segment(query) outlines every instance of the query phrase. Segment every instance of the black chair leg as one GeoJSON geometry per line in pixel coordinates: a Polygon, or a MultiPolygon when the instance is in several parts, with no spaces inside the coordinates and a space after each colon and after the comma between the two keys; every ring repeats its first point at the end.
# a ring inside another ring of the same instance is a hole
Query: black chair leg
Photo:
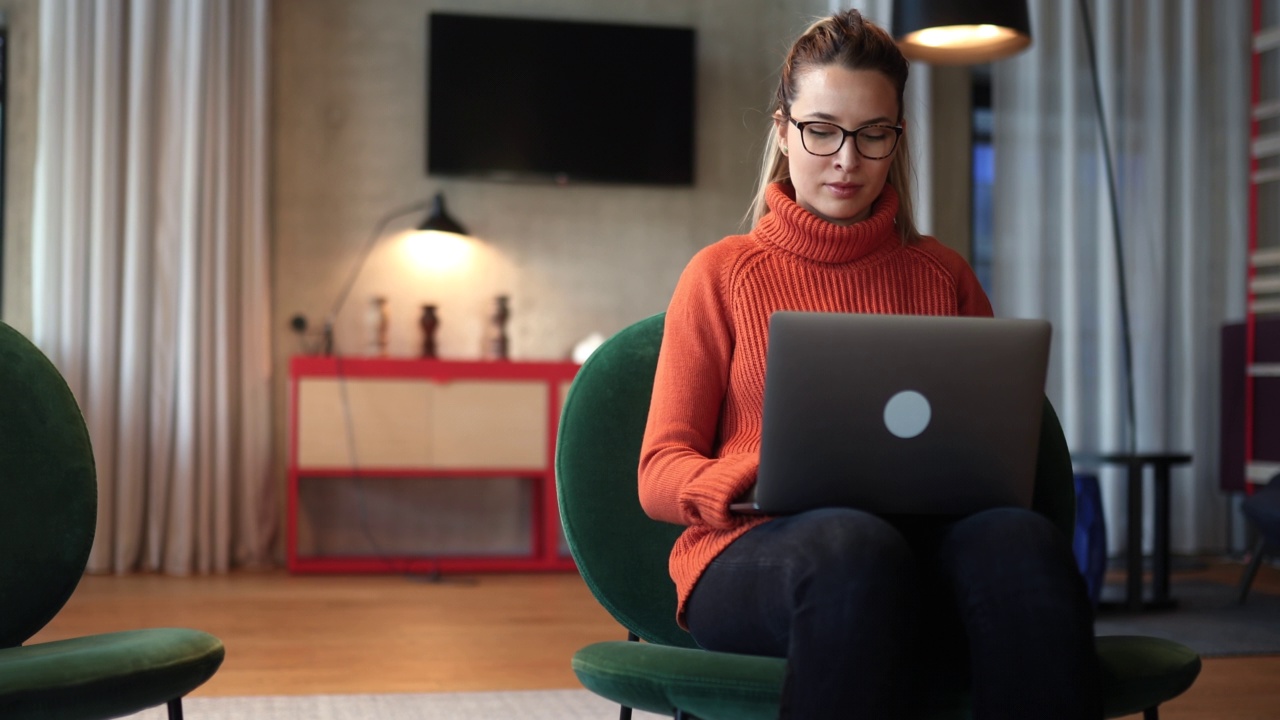
{"type": "MultiPolygon", "coordinates": [[[[632,720],[632,708],[621,704],[620,711],[619,720],[632,720]]],[[[635,634],[629,631],[628,632],[627,642],[639,642],[639,637],[635,634]]]]}
{"type": "Polygon", "coordinates": [[[168,716],[169,720],[183,720],[182,699],[180,698],[172,699],[168,704],[168,716]]]}
{"type": "Polygon", "coordinates": [[[1238,604],[1244,604],[1265,552],[1266,542],[1265,538],[1259,538],[1252,550],[1252,557],[1248,565],[1242,575],[1238,591],[1238,604]]]}
{"type": "Polygon", "coordinates": [[[1159,720],[1158,706],[1155,707],[1147,708],[1143,713],[1144,720],[1159,720]]]}

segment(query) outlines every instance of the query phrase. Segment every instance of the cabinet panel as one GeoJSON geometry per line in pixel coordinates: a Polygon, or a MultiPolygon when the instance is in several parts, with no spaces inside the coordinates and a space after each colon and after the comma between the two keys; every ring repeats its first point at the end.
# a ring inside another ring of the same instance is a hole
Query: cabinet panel
{"type": "Polygon", "coordinates": [[[375,468],[431,466],[433,461],[431,450],[433,385],[415,380],[339,379],[309,378],[298,382],[298,465],[302,468],[347,467],[375,468]],[[350,416],[350,431],[343,405],[344,393],[350,416]],[[354,438],[355,458],[350,452],[354,438]]]}
{"type": "Polygon", "coordinates": [[[379,557],[413,555],[430,558],[527,555],[532,552],[532,515],[534,483],[524,478],[388,478],[376,477],[311,477],[299,489],[297,549],[298,557],[379,557]]]}
{"type": "Polygon", "coordinates": [[[458,381],[437,386],[434,393],[432,442],[434,465],[443,468],[542,468],[547,465],[548,395],[546,383],[533,381],[458,381]]]}

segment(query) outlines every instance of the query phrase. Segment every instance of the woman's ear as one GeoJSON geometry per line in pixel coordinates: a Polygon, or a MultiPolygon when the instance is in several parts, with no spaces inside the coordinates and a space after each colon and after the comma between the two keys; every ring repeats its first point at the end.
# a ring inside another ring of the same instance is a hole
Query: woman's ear
{"type": "Polygon", "coordinates": [[[780,112],[774,114],[773,119],[779,149],[783,155],[789,155],[788,141],[787,137],[789,124],[785,119],[780,112]]]}

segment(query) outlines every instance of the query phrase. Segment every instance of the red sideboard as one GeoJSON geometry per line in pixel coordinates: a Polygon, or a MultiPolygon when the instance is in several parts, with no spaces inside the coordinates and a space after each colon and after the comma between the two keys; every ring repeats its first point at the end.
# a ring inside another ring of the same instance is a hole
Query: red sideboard
{"type": "Polygon", "coordinates": [[[561,404],[578,366],[570,362],[460,361],[401,359],[294,357],[290,365],[287,561],[292,572],[406,572],[410,573],[563,570],[575,567],[562,542],[554,482],[555,439],[561,404]]]}

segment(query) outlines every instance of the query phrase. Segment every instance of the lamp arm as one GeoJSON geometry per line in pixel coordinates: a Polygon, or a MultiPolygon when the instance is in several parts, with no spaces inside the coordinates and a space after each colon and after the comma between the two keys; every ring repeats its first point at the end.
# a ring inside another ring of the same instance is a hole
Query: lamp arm
{"type": "Polygon", "coordinates": [[[1079,0],[1090,67],[1097,115],[1103,147],[1104,163],[1107,175],[1113,230],[1113,244],[1116,266],[1122,336],[1122,356],[1126,393],[1126,409],[1127,451],[1131,455],[1136,453],[1136,407],[1134,386],[1130,321],[1117,188],[1100,84],[1091,19],[1088,7],[1088,0],[1079,0]]]}
{"type": "Polygon", "coordinates": [[[345,304],[362,270],[373,250],[377,245],[388,225],[394,220],[405,215],[430,209],[431,200],[422,200],[412,204],[395,209],[381,217],[365,244],[358,260],[347,278],[337,299],[323,324],[324,342],[323,354],[332,356],[334,349],[334,324],[339,313],[345,304]]]}

